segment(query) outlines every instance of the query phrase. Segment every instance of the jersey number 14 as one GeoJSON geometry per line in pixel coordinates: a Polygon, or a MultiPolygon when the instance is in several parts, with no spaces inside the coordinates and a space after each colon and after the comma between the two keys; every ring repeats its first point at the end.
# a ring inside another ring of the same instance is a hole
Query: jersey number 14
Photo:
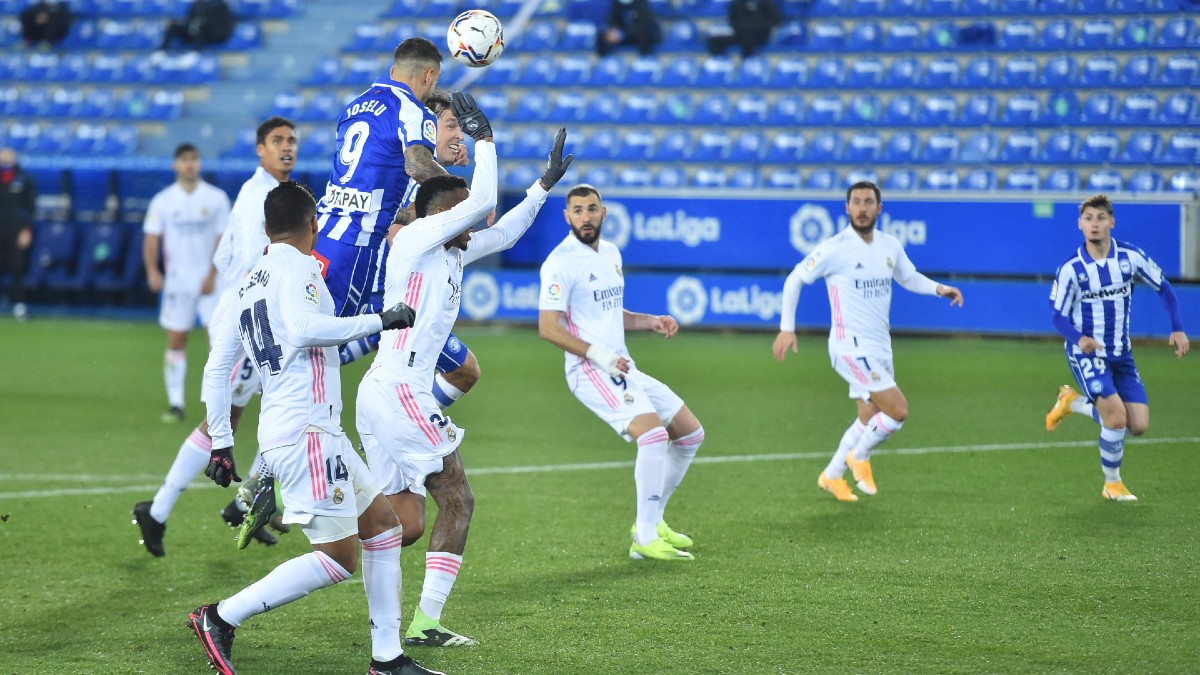
{"type": "Polygon", "coordinates": [[[259,368],[267,368],[271,374],[277,374],[281,371],[282,348],[275,342],[268,317],[266,299],[259,299],[251,307],[244,310],[240,316],[240,331],[245,342],[249,343],[252,352],[252,356],[259,368]]]}

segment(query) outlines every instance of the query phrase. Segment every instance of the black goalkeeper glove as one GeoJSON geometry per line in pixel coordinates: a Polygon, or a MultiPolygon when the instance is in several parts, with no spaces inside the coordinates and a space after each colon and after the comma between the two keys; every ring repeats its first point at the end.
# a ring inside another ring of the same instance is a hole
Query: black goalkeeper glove
{"type": "Polygon", "coordinates": [[[229,448],[214,448],[211,452],[209,464],[205,469],[204,474],[218,485],[222,487],[228,487],[232,481],[241,483],[242,479],[237,473],[231,447],[229,448]]]}
{"type": "Polygon", "coordinates": [[[471,94],[456,91],[452,95],[452,109],[463,131],[477,140],[492,137],[493,133],[485,114],[480,110],[471,94]]]}
{"type": "Polygon", "coordinates": [[[556,136],[553,147],[549,153],[545,172],[540,180],[541,187],[549,192],[554,186],[565,174],[573,160],[573,154],[562,157],[567,133],[565,128],[560,128],[556,136]]]}
{"type": "Polygon", "coordinates": [[[383,330],[403,329],[411,327],[415,321],[415,311],[405,303],[401,302],[380,312],[379,315],[383,324],[383,330]]]}

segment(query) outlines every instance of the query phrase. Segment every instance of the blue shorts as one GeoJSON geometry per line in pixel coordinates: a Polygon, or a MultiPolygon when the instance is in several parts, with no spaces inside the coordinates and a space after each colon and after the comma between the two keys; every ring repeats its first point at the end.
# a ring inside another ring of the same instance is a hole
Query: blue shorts
{"type": "Polygon", "coordinates": [[[1146,391],[1131,353],[1126,353],[1117,357],[1082,354],[1074,345],[1066,345],[1065,349],[1069,367],[1084,394],[1090,401],[1117,394],[1124,403],[1148,403],[1146,391]]]}
{"type": "Polygon", "coordinates": [[[368,311],[377,272],[378,249],[367,246],[356,246],[318,235],[314,249],[314,255],[322,266],[322,274],[334,302],[335,315],[340,317],[355,316],[368,311]]]}

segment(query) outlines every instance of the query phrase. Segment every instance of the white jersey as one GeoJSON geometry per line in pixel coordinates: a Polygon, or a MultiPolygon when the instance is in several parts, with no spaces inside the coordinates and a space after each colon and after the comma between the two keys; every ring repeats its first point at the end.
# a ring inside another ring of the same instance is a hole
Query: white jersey
{"type": "Polygon", "coordinates": [[[217,240],[226,229],[230,208],[228,198],[222,190],[201,180],[191,192],[187,191],[177,182],[157,193],[150,202],[143,225],[144,234],[160,236],[165,271],[164,284],[171,292],[194,296],[199,296],[204,281],[209,273],[217,240]]]}
{"type": "Polygon", "coordinates": [[[258,437],[262,450],[294,445],[307,430],[341,434],[340,417],[342,408],[338,345],[378,332],[382,326],[379,315],[371,314],[342,318],[334,317],[332,300],[322,278],[318,262],[289,244],[270,244],[266,253],[239,288],[240,299],[213,330],[214,342],[204,374],[204,399],[207,405],[209,429],[215,447],[232,447],[233,438],[229,423],[231,369],[247,353],[264,383],[258,437]]]}
{"type": "Polygon", "coordinates": [[[257,262],[270,242],[265,232],[264,202],[267,194],[281,183],[260,166],[251,177],[243,184],[233,205],[227,228],[218,245],[212,260],[220,275],[218,289],[222,295],[237,290],[246,275],[257,262]]]}
{"type": "MultiPolygon", "coordinates": [[[[600,239],[598,251],[578,240],[571,232],[549,255],[541,267],[539,309],[564,312],[561,323],[572,335],[590,344],[598,344],[631,360],[625,341],[623,296],[624,284],[621,253],[615,245],[600,239]]],[[[587,362],[586,358],[565,352],[565,366],[568,373],[587,362]]]]}
{"type": "Polygon", "coordinates": [[[918,272],[896,237],[880,230],[874,231],[872,243],[867,243],[850,227],[818,245],[788,276],[784,286],[780,331],[795,331],[795,312],[802,284],[809,284],[821,277],[825,279],[831,309],[830,352],[867,351],[891,356],[890,325],[890,308],[893,279],[911,292],[935,296],[938,284],[918,272]]]}

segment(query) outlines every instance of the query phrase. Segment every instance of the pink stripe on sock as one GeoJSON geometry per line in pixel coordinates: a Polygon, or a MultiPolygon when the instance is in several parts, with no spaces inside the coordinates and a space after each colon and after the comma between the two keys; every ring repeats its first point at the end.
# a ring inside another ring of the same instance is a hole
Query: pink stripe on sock
{"type": "Polygon", "coordinates": [[[330,579],[335,583],[340,582],[348,578],[334,561],[325,554],[320,552],[314,554],[330,579]]]}
{"type": "Polygon", "coordinates": [[[200,429],[196,427],[188,437],[188,441],[202,450],[206,451],[211,451],[212,447],[212,439],[200,431],[200,429]]]}
{"type": "Polygon", "coordinates": [[[402,535],[391,535],[385,539],[377,541],[373,540],[363,540],[361,549],[374,551],[381,550],[387,550],[400,547],[402,542],[402,535]]]}
{"type": "Polygon", "coordinates": [[[640,447],[660,443],[665,443],[669,441],[669,436],[667,432],[664,428],[660,427],[644,434],[637,439],[637,445],[640,447]]]}

